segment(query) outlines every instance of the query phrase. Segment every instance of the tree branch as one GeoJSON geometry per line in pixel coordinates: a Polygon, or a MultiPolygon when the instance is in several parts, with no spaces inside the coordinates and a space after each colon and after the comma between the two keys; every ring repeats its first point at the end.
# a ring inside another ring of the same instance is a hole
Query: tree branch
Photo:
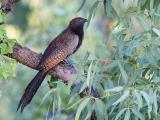
{"type": "MultiPolygon", "coordinates": [[[[39,64],[42,54],[39,54],[33,51],[26,47],[22,47],[21,45],[17,44],[13,47],[13,51],[12,53],[7,55],[9,57],[14,59],[18,62],[31,68],[37,70],[37,65],[39,64]]],[[[68,62],[63,62],[59,63],[56,67],[52,68],[48,73],[49,75],[60,78],[61,79],[65,82],[69,81],[76,72],[76,68],[73,66],[69,60],[65,60],[68,62]]]]}

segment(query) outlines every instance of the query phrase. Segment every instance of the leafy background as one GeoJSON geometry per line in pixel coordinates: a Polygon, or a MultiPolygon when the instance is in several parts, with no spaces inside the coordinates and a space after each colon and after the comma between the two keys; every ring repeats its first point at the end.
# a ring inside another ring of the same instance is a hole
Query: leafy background
{"type": "Polygon", "coordinates": [[[67,0],[36,0],[32,1],[24,0],[19,2],[13,12],[7,15],[0,15],[0,21],[5,21],[6,24],[0,26],[0,40],[1,38],[0,49],[1,53],[0,60],[0,119],[15,120],[24,120],[33,119],[40,120],[44,119],[51,120],[89,120],[93,112],[98,120],[140,120],[145,120],[147,119],[160,120],[160,75],[159,71],[160,57],[159,53],[160,51],[160,0],[104,0],[100,1],[92,0],[67,0]],[[47,82],[51,78],[48,76],[31,103],[25,110],[23,114],[16,113],[16,108],[19,100],[25,87],[37,72],[33,70],[17,63],[13,60],[9,59],[3,55],[12,51],[12,47],[16,41],[38,52],[43,52],[46,47],[51,40],[66,27],[70,19],[71,19],[77,16],[82,16],[89,19],[89,23],[85,28],[85,39],[83,45],[77,53],[70,57],[78,68],[78,72],[73,80],[79,79],[82,82],[71,91],[71,85],[66,85],[60,80],[53,80],[53,88],[49,89],[47,82]],[[92,89],[97,90],[100,95],[98,98],[91,95],[92,89]],[[82,96],[78,95],[86,86],[89,90],[82,96]]]}

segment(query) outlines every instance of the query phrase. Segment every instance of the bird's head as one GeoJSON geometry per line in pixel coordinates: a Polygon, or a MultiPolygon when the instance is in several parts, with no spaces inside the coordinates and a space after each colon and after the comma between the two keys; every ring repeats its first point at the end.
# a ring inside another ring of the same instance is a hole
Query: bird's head
{"type": "Polygon", "coordinates": [[[79,17],[72,19],[70,22],[69,27],[74,29],[78,29],[83,28],[83,27],[85,23],[85,22],[89,21],[87,19],[80,17],[79,17]]]}

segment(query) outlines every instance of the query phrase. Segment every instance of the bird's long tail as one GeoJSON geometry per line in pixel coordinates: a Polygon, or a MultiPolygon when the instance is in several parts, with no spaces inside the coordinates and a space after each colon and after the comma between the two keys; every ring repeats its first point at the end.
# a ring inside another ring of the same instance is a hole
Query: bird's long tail
{"type": "Polygon", "coordinates": [[[19,108],[21,108],[21,112],[23,112],[23,110],[25,107],[26,106],[30,103],[33,97],[37,91],[45,77],[47,73],[42,70],[40,70],[33,79],[28,85],[25,90],[23,96],[22,96],[17,109],[18,112],[19,108]]]}

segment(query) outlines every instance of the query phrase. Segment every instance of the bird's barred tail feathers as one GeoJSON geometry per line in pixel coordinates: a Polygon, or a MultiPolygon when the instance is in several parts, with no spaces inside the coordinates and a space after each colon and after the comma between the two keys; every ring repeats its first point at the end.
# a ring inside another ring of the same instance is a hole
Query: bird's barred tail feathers
{"type": "Polygon", "coordinates": [[[31,101],[33,97],[37,91],[45,77],[47,73],[42,70],[40,70],[33,79],[28,85],[25,90],[23,96],[22,96],[20,101],[18,105],[17,112],[21,107],[21,112],[23,112],[23,110],[31,101]]]}

